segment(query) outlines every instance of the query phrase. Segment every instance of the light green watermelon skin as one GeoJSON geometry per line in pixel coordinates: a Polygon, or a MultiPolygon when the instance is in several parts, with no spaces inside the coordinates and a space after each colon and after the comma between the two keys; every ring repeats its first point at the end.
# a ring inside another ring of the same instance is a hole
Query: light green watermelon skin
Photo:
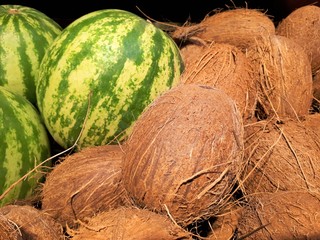
{"type": "MultiPolygon", "coordinates": [[[[50,147],[49,136],[37,110],[31,103],[22,96],[12,92],[0,85],[0,172],[0,196],[14,183],[40,163],[50,157],[50,147]]],[[[2,198],[0,200],[0,207],[12,201],[24,199],[32,195],[34,190],[38,186],[38,182],[44,174],[40,167],[37,172],[31,175],[15,187],[2,198]]],[[[44,165],[50,164],[50,161],[44,165]]]]}
{"type": "Polygon", "coordinates": [[[76,141],[83,127],[83,131],[77,144],[78,148],[90,146],[107,144],[117,141],[121,141],[127,137],[134,122],[145,108],[149,104],[162,93],[178,84],[184,67],[180,52],[174,41],[164,32],[145,20],[127,11],[115,9],[109,9],[95,11],[80,17],[63,30],[53,43],[44,57],[39,70],[37,90],[37,103],[48,130],[56,142],[65,148],[71,147],[76,141]]]}
{"type": "Polygon", "coordinates": [[[46,50],[55,38],[61,33],[62,29],[56,22],[43,13],[33,8],[19,5],[0,5],[0,85],[6,87],[10,90],[22,95],[34,104],[36,103],[35,86],[35,80],[38,69],[46,50]]]}

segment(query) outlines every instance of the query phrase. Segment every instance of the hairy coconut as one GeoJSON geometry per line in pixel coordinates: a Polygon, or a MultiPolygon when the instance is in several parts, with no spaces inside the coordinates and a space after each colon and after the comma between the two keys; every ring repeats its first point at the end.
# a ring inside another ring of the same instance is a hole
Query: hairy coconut
{"type": "Polygon", "coordinates": [[[298,191],[302,190],[314,192],[319,192],[320,180],[320,176],[318,173],[320,170],[320,165],[318,159],[320,155],[320,130],[319,125],[320,119],[319,115],[307,115],[303,121],[289,120],[282,123],[261,121],[244,129],[247,135],[245,143],[246,148],[245,153],[248,162],[241,178],[243,181],[242,185],[243,191],[246,195],[251,195],[260,192],[293,191],[298,191]]]}
{"type": "Polygon", "coordinates": [[[22,234],[20,231],[18,226],[12,221],[8,219],[5,215],[1,214],[0,215],[0,240],[23,240],[22,238],[22,234]]]}
{"type": "Polygon", "coordinates": [[[311,65],[307,55],[300,45],[293,40],[283,36],[274,35],[265,37],[254,46],[248,50],[247,56],[253,64],[254,68],[259,74],[258,83],[259,81],[259,103],[261,105],[266,116],[274,116],[278,119],[285,117],[297,118],[308,114],[310,109],[313,97],[312,94],[312,76],[311,65]]]}
{"type": "Polygon", "coordinates": [[[226,43],[237,46],[243,51],[247,48],[255,43],[257,38],[262,36],[275,34],[275,26],[271,18],[263,12],[257,9],[239,8],[212,13],[214,14],[209,14],[199,23],[193,24],[189,23],[177,28],[169,34],[177,41],[186,41],[190,40],[194,42],[207,43],[215,42],[220,43],[226,43]]]}
{"type": "Polygon", "coordinates": [[[320,71],[318,71],[314,74],[313,79],[313,97],[320,102],[320,71]]]}
{"type": "Polygon", "coordinates": [[[234,200],[229,202],[231,203],[225,208],[223,212],[221,212],[210,224],[211,226],[211,230],[205,239],[208,240],[222,240],[233,239],[236,234],[239,219],[241,215],[243,210],[243,206],[239,205],[235,199],[234,200]]]}
{"type": "Polygon", "coordinates": [[[210,87],[193,84],[182,84],[168,91],[151,104],[148,108],[139,118],[133,128],[132,133],[124,146],[125,154],[123,164],[123,179],[124,185],[129,195],[137,205],[160,212],[169,212],[178,224],[186,226],[197,220],[210,217],[218,212],[228,198],[237,176],[242,166],[243,136],[243,127],[240,114],[233,100],[222,90],[210,87]]]}
{"type": "Polygon", "coordinates": [[[256,85],[258,76],[254,72],[250,62],[242,51],[238,48],[232,45],[223,43],[218,43],[207,46],[192,44],[186,45],[181,51],[185,64],[185,70],[181,77],[181,82],[188,84],[191,83],[202,84],[221,89],[225,91],[236,103],[238,108],[242,115],[244,120],[247,121],[253,118],[256,104],[257,94],[257,90],[256,85]]]}
{"type": "Polygon", "coordinates": [[[18,227],[18,232],[22,237],[22,239],[39,240],[44,240],[42,239],[51,240],[63,240],[64,238],[63,227],[50,216],[42,211],[32,206],[28,205],[6,205],[0,208],[0,216],[2,215],[6,217],[15,227],[18,227]]]}
{"type": "Polygon", "coordinates": [[[131,207],[124,208],[120,206],[120,208],[102,212],[90,219],[86,225],[80,225],[76,231],[69,232],[73,240],[91,239],[112,240],[116,239],[135,240],[177,240],[181,240],[192,239],[191,234],[173,222],[171,220],[168,216],[159,214],[148,210],[131,207]]]}
{"type": "Polygon", "coordinates": [[[120,145],[105,145],[103,146],[95,146],[86,148],[78,152],[72,154],[63,159],[50,173],[47,177],[42,190],[42,209],[63,225],[67,224],[72,227],[77,220],[84,221],[86,217],[90,217],[101,211],[120,206],[124,204],[125,200],[125,196],[124,189],[120,183],[122,159],[123,153],[120,145]]]}
{"type": "Polygon", "coordinates": [[[300,45],[301,45],[307,54],[310,60],[312,68],[313,73],[320,69],[320,12],[320,7],[313,5],[307,5],[298,8],[290,13],[290,14],[280,21],[276,28],[276,34],[292,39],[300,45]]]}
{"type": "Polygon", "coordinates": [[[250,197],[248,201],[248,206],[243,211],[238,223],[238,232],[239,238],[244,239],[302,239],[315,240],[320,238],[320,214],[319,216],[320,200],[319,195],[313,195],[312,193],[305,191],[297,192],[291,191],[287,192],[279,191],[272,193],[261,193],[250,197]]]}

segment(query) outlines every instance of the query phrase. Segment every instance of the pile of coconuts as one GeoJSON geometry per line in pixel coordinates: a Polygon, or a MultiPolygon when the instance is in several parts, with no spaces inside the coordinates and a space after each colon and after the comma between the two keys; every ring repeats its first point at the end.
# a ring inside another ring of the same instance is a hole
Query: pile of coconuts
{"type": "Polygon", "coordinates": [[[0,208],[0,239],[143,239],[220,239],[318,239],[320,235],[319,217],[317,213],[320,206],[320,162],[320,46],[320,7],[309,5],[298,8],[277,24],[266,12],[258,9],[240,8],[211,12],[199,23],[188,22],[178,25],[153,22],[163,27],[179,46],[185,66],[180,83],[154,100],[137,119],[128,138],[117,144],[91,147],[61,155],[32,200],[14,202],[0,208]]]}

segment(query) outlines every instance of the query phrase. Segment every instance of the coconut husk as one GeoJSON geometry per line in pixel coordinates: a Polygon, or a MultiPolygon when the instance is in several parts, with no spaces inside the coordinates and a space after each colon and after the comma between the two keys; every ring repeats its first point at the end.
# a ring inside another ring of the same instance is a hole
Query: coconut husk
{"type": "Polygon", "coordinates": [[[75,231],[71,231],[70,234],[73,240],[92,239],[111,240],[115,239],[138,240],[165,240],[170,239],[175,240],[183,240],[192,239],[191,234],[170,220],[168,216],[159,214],[145,209],[133,208],[124,208],[120,207],[120,208],[102,212],[90,219],[86,225],[80,225],[79,229],[75,231]]]}
{"type": "Polygon", "coordinates": [[[28,205],[6,205],[0,208],[0,216],[2,215],[8,219],[14,226],[15,230],[13,231],[18,232],[18,236],[20,236],[25,240],[44,240],[42,239],[51,240],[63,240],[64,236],[63,229],[61,225],[48,215],[40,210],[32,206],[28,205]]]}
{"type": "Polygon", "coordinates": [[[280,192],[268,193],[261,193],[251,197],[248,201],[248,206],[243,210],[242,215],[239,220],[238,231],[239,239],[303,239],[314,240],[319,239],[320,233],[320,224],[318,211],[320,207],[320,200],[319,196],[306,191],[288,192],[278,191],[280,192]]]}
{"type": "Polygon", "coordinates": [[[181,41],[185,42],[190,41],[202,44],[214,42],[219,43],[227,43],[238,47],[243,50],[256,43],[256,38],[260,38],[262,36],[275,34],[275,26],[271,18],[263,12],[258,9],[237,8],[218,12],[214,12],[213,14],[209,14],[199,23],[189,23],[177,28],[170,34],[177,42],[181,41]]]}
{"type": "Polygon", "coordinates": [[[248,162],[246,169],[243,171],[242,184],[243,192],[247,195],[251,195],[260,192],[293,191],[302,191],[319,192],[320,176],[317,174],[320,170],[319,158],[320,154],[320,129],[319,125],[320,119],[320,114],[315,115],[307,115],[303,121],[289,120],[281,123],[272,121],[271,122],[261,121],[245,128],[246,137],[245,146],[245,157],[248,162]]]}
{"type": "Polygon", "coordinates": [[[313,77],[313,97],[319,101],[320,101],[320,71],[317,71],[313,77]]]}
{"type": "Polygon", "coordinates": [[[238,223],[240,217],[243,210],[243,206],[236,202],[239,201],[234,199],[234,200],[229,202],[231,203],[227,205],[223,212],[220,213],[211,223],[211,230],[205,239],[208,240],[229,240],[234,239],[235,234],[236,235],[238,223]]]}
{"type": "Polygon", "coordinates": [[[205,219],[217,213],[230,196],[231,190],[241,169],[243,144],[243,127],[240,114],[233,100],[223,90],[195,84],[182,84],[168,91],[151,104],[148,108],[139,118],[133,128],[132,133],[124,146],[125,154],[123,164],[123,182],[128,193],[137,205],[163,213],[169,213],[178,224],[186,226],[200,219],[205,219]]]}
{"type": "Polygon", "coordinates": [[[22,234],[19,229],[19,228],[15,223],[8,219],[5,215],[1,214],[0,215],[0,240],[23,240],[22,238],[22,234]]]}
{"type": "Polygon", "coordinates": [[[312,68],[313,73],[320,69],[320,12],[320,7],[313,5],[308,5],[297,8],[293,11],[281,21],[279,23],[276,28],[276,34],[289,38],[293,40],[299,44],[304,49],[308,56],[310,60],[312,68]]]}
{"type": "Polygon", "coordinates": [[[50,173],[47,177],[42,190],[42,209],[48,214],[58,221],[64,226],[75,227],[75,224],[78,220],[85,221],[85,219],[94,215],[101,211],[120,206],[126,203],[124,189],[120,182],[121,176],[121,169],[123,152],[120,145],[105,145],[99,146],[89,147],[68,156],[61,160],[50,173]]]}
{"type": "Polygon", "coordinates": [[[239,110],[245,122],[253,119],[254,115],[257,98],[257,87],[256,87],[258,75],[254,73],[251,63],[240,49],[232,45],[223,43],[217,43],[207,46],[190,44],[181,49],[181,54],[185,63],[185,69],[181,77],[181,82],[188,84],[191,83],[202,84],[221,89],[225,91],[236,103],[239,110]]]}
{"type": "Polygon", "coordinates": [[[254,68],[259,74],[259,89],[258,87],[259,94],[258,103],[262,106],[264,113],[267,117],[276,117],[278,120],[284,117],[298,118],[307,115],[309,112],[313,98],[312,93],[312,74],[310,62],[305,52],[302,47],[292,40],[283,36],[278,36],[274,35],[265,38],[248,50],[247,56],[253,64],[254,68]]]}

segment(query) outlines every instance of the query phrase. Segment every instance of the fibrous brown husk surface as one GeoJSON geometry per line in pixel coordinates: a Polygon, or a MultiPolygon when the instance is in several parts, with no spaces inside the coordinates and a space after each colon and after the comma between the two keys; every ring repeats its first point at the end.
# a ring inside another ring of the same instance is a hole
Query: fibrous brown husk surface
{"type": "Polygon", "coordinates": [[[44,240],[42,239],[51,240],[63,240],[64,238],[63,230],[61,225],[48,215],[40,210],[29,205],[6,205],[0,208],[0,216],[2,215],[6,217],[12,223],[19,228],[18,232],[19,232],[24,240],[44,240]]]}
{"type": "Polygon", "coordinates": [[[23,240],[22,238],[22,234],[20,231],[18,226],[17,225],[2,214],[0,214],[0,240],[23,240]]]}
{"type": "Polygon", "coordinates": [[[267,117],[274,116],[279,119],[286,117],[296,118],[307,115],[309,112],[313,98],[312,93],[312,77],[311,64],[305,52],[300,45],[293,40],[283,36],[274,35],[265,37],[248,50],[247,56],[253,64],[254,68],[259,74],[259,89],[259,101],[267,117]]]}
{"type": "Polygon", "coordinates": [[[170,34],[172,37],[181,41],[193,40],[200,43],[207,42],[227,43],[239,47],[243,52],[247,48],[255,43],[257,38],[262,36],[275,34],[275,25],[270,17],[258,9],[239,8],[216,12],[207,15],[200,23],[192,24],[188,24],[178,28],[170,34]]]}
{"type": "Polygon", "coordinates": [[[229,203],[225,208],[214,220],[210,225],[211,225],[211,230],[208,235],[205,239],[208,240],[225,240],[229,239],[229,240],[233,239],[236,234],[239,219],[243,210],[243,207],[239,201],[235,199],[231,199],[229,203]]]}
{"type": "Polygon", "coordinates": [[[73,226],[77,220],[83,221],[88,217],[90,217],[101,211],[117,207],[123,205],[126,201],[124,189],[120,182],[121,176],[122,157],[123,153],[120,145],[106,145],[102,146],[96,146],[85,148],[62,159],[61,163],[57,164],[47,177],[42,190],[42,209],[49,214],[63,225],[73,226]]]}
{"type": "Polygon", "coordinates": [[[70,234],[74,240],[91,239],[112,240],[116,239],[137,240],[181,240],[192,239],[191,234],[170,220],[168,216],[159,214],[145,209],[133,208],[124,208],[120,207],[120,208],[102,212],[90,219],[86,225],[80,225],[79,229],[70,233],[70,234]]]}
{"type": "Polygon", "coordinates": [[[248,206],[243,210],[242,215],[239,220],[238,229],[238,235],[244,239],[302,239],[315,240],[320,238],[320,217],[319,213],[320,203],[319,196],[306,191],[291,191],[287,192],[279,191],[272,193],[262,193],[252,196],[248,200],[248,206]]]}
{"type": "Polygon", "coordinates": [[[313,192],[319,192],[320,177],[319,173],[320,169],[319,159],[320,153],[320,127],[319,129],[320,115],[307,115],[304,120],[300,121],[294,120],[288,120],[282,123],[261,121],[245,128],[246,137],[245,146],[245,157],[248,162],[246,169],[243,171],[242,184],[243,190],[245,194],[250,195],[261,192],[292,191],[298,191],[303,190],[313,192]]]}
{"type": "Polygon", "coordinates": [[[181,82],[188,84],[191,83],[202,84],[221,89],[225,91],[235,102],[245,121],[253,118],[257,97],[257,87],[256,87],[258,75],[254,74],[253,68],[250,62],[242,51],[233,45],[222,43],[215,43],[217,44],[206,45],[188,44],[180,50],[185,63],[185,69],[181,77],[181,82]]]}
{"type": "Polygon", "coordinates": [[[139,118],[133,128],[132,133],[124,146],[125,154],[123,164],[123,180],[125,188],[137,205],[160,212],[169,212],[175,221],[184,227],[197,220],[207,218],[218,212],[230,193],[238,174],[241,169],[243,145],[243,127],[240,114],[233,100],[225,93],[219,89],[193,84],[181,84],[157,98],[139,118]]]}
{"type": "Polygon", "coordinates": [[[294,40],[296,42],[304,49],[308,56],[310,60],[312,68],[313,73],[320,69],[320,12],[320,7],[313,5],[307,5],[298,8],[292,12],[287,16],[277,25],[276,29],[276,33],[294,40]]]}
{"type": "Polygon", "coordinates": [[[317,71],[313,77],[313,97],[319,101],[320,101],[320,71],[318,71],[318,73],[317,71]]]}

